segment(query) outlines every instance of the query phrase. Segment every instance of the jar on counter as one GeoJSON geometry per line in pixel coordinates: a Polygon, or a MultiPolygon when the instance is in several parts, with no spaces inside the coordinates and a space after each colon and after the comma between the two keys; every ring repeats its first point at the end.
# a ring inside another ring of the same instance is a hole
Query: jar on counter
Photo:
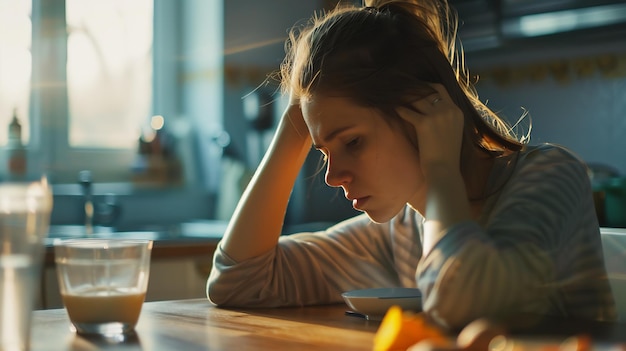
{"type": "Polygon", "coordinates": [[[21,179],[26,176],[27,167],[26,156],[26,149],[23,144],[22,139],[22,127],[17,114],[17,110],[13,110],[13,117],[8,128],[8,140],[6,149],[7,151],[7,176],[8,180],[16,180],[21,179]]]}

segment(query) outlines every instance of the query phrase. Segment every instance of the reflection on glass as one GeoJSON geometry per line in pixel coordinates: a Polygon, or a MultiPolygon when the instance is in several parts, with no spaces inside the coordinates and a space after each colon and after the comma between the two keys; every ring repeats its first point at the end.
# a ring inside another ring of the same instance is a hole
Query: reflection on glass
{"type": "Polygon", "coordinates": [[[31,0],[0,0],[0,145],[6,145],[8,137],[8,128],[15,108],[22,127],[22,135],[23,141],[27,142],[29,138],[28,108],[31,72],[31,55],[30,51],[31,41],[31,0]]]}
{"type": "Polygon", "coordinates": [[[69,142],[72,147],[129,148],[135,147],[140,133],[140,128],[150,115],[152,79],[152,47],[153,9],[152,0],[66,0],[66,8],[68,35],[68,51],[67,76],[69,107],[69,142]]]}

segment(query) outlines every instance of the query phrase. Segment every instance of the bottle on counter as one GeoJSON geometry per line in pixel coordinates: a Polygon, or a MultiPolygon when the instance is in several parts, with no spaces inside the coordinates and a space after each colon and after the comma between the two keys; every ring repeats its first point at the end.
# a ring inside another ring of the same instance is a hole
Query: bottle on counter
{"type": "Polygon", "coordinates": [[[17,109],[14,109],[12,119],[8,127],[7,158],[7,176],[8,180],[18,180],[24,178],[26,174],[26,150],[22,141],[22,127],[17,114],[17,109]]]}

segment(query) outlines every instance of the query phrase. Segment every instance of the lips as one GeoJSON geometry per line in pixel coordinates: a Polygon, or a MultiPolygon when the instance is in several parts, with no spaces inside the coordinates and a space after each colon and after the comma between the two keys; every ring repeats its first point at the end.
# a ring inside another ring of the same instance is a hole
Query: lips
{"type": "Polygon", "coordinates": [[[364,206],[368,201],[370,198],[370,196],[363,195],[365,196],[355,195],[355,194],[350,192],[349,193],[347,189],[345,189],[344,188],[346,200],[347,199],[352,202],[352,205],[354,209],[363,211],[364,206]]]}
{"type": "Polygon", "coordinates": [[[353,208],[359,210],[363,210],[364,207],[370,198],[369,196],[364,196],[366,197],[357,198],[353,199],[352,202],[353,208]]]}

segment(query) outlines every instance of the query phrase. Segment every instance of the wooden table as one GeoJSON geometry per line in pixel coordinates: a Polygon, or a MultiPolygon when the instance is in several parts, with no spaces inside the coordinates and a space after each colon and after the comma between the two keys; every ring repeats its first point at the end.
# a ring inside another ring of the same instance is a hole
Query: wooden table
{"type": "MultiPolygon", "coordinates": [[[[379,326],[378,322],[347,316],[345,304],[297,308],[251,309],[241,310],[216,308],[205,299],[152,302],[145,302],[137,328],[137,335],[122,343],[109,343],[105,341],[81,337],[70,331],[68,318],[64,309],[34,311],[31,351],[98,350],[192,351],[197,350],[268,350],[272,351],[291,350],[305,351],[310,350],[371,350],[375,333],[379,326]]],[[[626,325],[611,325],[599,323],[582,323],[562,324],[549,323],[526,330],[514,338],[524,350],[545,350],[550,346],[556,346],[570,334],[586,330],[594,336],[596,349],[618,350],[620,341],[626,347],[626,325]]]]}
{"type": "Polygon", "coordinates": [[[371,322],[358,318],[345,316],[346,305],[339,305],[299,308],[233,310],[213,307],[205,298],[187,300],[152,302],[145,303],[137,327],[137,336],[126,343],[114,345],[109,345],[104,341],[83,338],[70,331],[68,318],[64,309],[34,311],[33,320],[33,333],[31,339],[31,351],[94,350],[98,349],[164,351],[223,350],[270,350],[274,351],[287,350],[370,350],[374,334],[380,322],[371,322]]]}

